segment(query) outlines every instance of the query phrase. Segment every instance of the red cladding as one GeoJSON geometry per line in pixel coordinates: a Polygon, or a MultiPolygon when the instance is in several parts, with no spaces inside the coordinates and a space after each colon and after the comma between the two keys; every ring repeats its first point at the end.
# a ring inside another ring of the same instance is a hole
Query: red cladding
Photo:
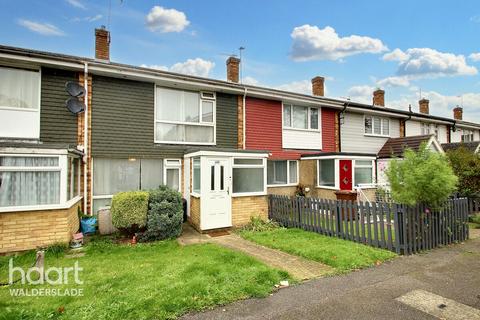
{"type": "MultiPolygon", "coordinates": [[[[264,150],[268,151],[272,154],[271,159],[299,159],[302,154],[319,152],[317,151],[282,149],[282,103],[279,101],[267,100],[247,97],[246,102],[246,149],[255,150],[264,150]]],[[[324,152],[335,151],[335,111],[322,108],[322,135],[324,152]]]]}

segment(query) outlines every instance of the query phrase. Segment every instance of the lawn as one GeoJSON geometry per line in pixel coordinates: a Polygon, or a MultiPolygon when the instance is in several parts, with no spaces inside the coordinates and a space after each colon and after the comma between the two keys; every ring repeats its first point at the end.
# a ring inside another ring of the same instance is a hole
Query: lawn
{"type": "Polygon", "coordinates": [[[277,228],[269,231],[240,231],[241,236],[246,239],[274,249],[276,249],[312,260],[321,262],[334,268],[339,272],[344,272],[355,269],[371,266],[384,261],[394,258],[396,254],[392,252],[332,237],[325,236],[315,233],[293,228],[277,228]]]}
{"type": "MultiPolygon", "coordinates": [[[[83,251],[85,256],[73,258],[61,250],[46,252],[45,267],[73,266],[76,260],[83,269],[80,277],[84,284],[80,285],[72,284],[63,286],[55,285],[26,285],[18,284],[8,287],[0,287],[0,319],[158,319],[173,318],[186,312],[203,309],[249,297],[262,297],[268,295],[277,283],[289,278],[287,273],[269,267],[248,256],[211,244],[194,245],[183,247],[178,245],[176,241],[166,241],[149,244],[138,244],[134,246],[116,244],[108,240],[97,238],[87,244],[83,251]],[[35,288],[84,288],[84,297],[11,297],[9,288],[35,288]]],[[[31,252],[15,257],[14,266],[30,267],[36,256],[31,252]]],[[[8,280],[8,257],[0,257],[0,283],[8,280]]]]}

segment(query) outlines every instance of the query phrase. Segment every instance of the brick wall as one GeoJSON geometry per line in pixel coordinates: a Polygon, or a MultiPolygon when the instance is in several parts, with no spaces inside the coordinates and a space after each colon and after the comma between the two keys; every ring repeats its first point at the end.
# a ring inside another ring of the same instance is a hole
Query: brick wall
{"type": "Polygon", "coordinates": [[[72,234],[77,232],[79,228],[79,221],[77,211],[82,201],[80,201],[68,209],[61,209],[38,211],[30,211],[6,213],[0,213],[0,253],[14,252],[34,249],[58,243],[67,243],[72,239],[72,234]]]}
{"type": "Polygon", "coordinates": [[[245,225],[249,223],[251,217],[255,216],[259,216],[264,219],[268,218],[268,196],[247,196],[245,197],[232,197],[232,221],[233,227],[240,227],[245,225]]]}
{"type": "MultiPolygon", "coordinates": [[[[87,82],[88,104],[88,141],[87,152],[88,156],[85,163],[82,165],[81,174],[81,189],[80,191],[83,196],[84,190],[84,170],[87,170],[87,208],[82,208],[85,213],[89,213],[92,207],[91,205],[92,197],[92,179],[91,170],[92,166],[91,147],[91,134],[92,128],[91,124],[92,114],[92,77],[88,76],[87,82]]],[[[85,145],[85,112],[78,115],[77,142],[78,145],[85,145]]],[[[84,74],[79,72],[79,84],[83,86],[84,84],[84,74]]],[[[85,100],[85,96],[83,99],[85,100]]]]}
{"type": "Polygon", "coordinates": [[[190,215],[188,219],[190,224],[195,228],[195,229],[200,230],[200,198],[190,196],[190,215]]]}

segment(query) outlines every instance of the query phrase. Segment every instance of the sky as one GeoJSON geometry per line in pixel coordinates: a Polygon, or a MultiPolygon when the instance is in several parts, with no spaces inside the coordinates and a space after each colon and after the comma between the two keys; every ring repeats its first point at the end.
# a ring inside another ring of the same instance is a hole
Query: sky
{"type": "Polygon", "coordinates": [[[480,4],[478,0],[448,1],[444,0],[402,1],[351,0],[329,1],[245,0],[239,1],[203,0],[140,1],[136,0],[0,0],[0,44],[88,57],[94,56],[94,28],[104,25],[111,31],[111,61],[225,80],[226,74],[225,60],[232,54],[239,55],[239,47],[245,47],[242,51],[242,82],[310,94],[311,88],[310,79],[316,76],[325,76],[326,97],[347,99],[371,104],[372,93],[377,87],[385,90],[386,105],[393,108],[418,110],[418,99],[425,98],[430,99],[430,114],[452,118],[452,109],[457,105],[464,106],[464,120],[480,122],[480,4]]]}

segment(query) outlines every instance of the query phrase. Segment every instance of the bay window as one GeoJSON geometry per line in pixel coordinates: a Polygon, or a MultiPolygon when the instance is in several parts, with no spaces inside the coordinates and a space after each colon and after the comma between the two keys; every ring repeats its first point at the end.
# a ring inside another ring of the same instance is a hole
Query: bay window
{"type": "Polygon", "coordinates": [[[273,161],[269,160],[267,163],[267,182],[268,186],[296,184],[298,184],[298,176],[297,171],[298,165],[298,161],[294,160],[277,160],[273,161]]]}
{"type": "Polygon", "coordinates": [[[336,186],[335,171],[335,159],[320,159],[322,160],[318,160],[318,186],[323,187],[332,187],[332,188],[336,186]]]}
{"type": "Polygon", "coordinates": [[[373,161],[371,160],[355,160],[354,169],[354,176],[355,186],[367,185],[371,185],[373,182],[373,161]]]}
{"type": "Polygon", "coordinates": [[[233,185],[233,195],[246,195],[265,194],[266,190],[265,179],[265,159],[235,158],[234,158],[233,163],[233,179],[232,177],[233,185]]]}
{"type": "Polygon", "coordinates": [[[389,119],[387,118],[367,115],[364,118],[364,133],[368,135],[384,136],[388,136],[390,135],[389,130],[389,119]]]}
{"type": "Polygon", "coordinates": [[[0,211],[12,211],[50,209],[68,206],[73,201],[79,200],[80,192],[80,160],[77,155],[67,155],[66,151],[61,154],[41,154],[37,153],[15,154],[0,154],[0,211]]]}
{"type": "Polygon", "coordinates": [[[215,93],[203,93],[158,87],[156,88],[155,109],[155,143],[195,144],[208,144],[213,145],[215,142],[215,93]]]}
{"type": "Polygon", "coordinates": [[[315,131],[319,130],[319,109],[315,107],[310,107],[300,106],[288,104],[283,104],[283,127],[289,129],[315,130],[315,131]]]}

